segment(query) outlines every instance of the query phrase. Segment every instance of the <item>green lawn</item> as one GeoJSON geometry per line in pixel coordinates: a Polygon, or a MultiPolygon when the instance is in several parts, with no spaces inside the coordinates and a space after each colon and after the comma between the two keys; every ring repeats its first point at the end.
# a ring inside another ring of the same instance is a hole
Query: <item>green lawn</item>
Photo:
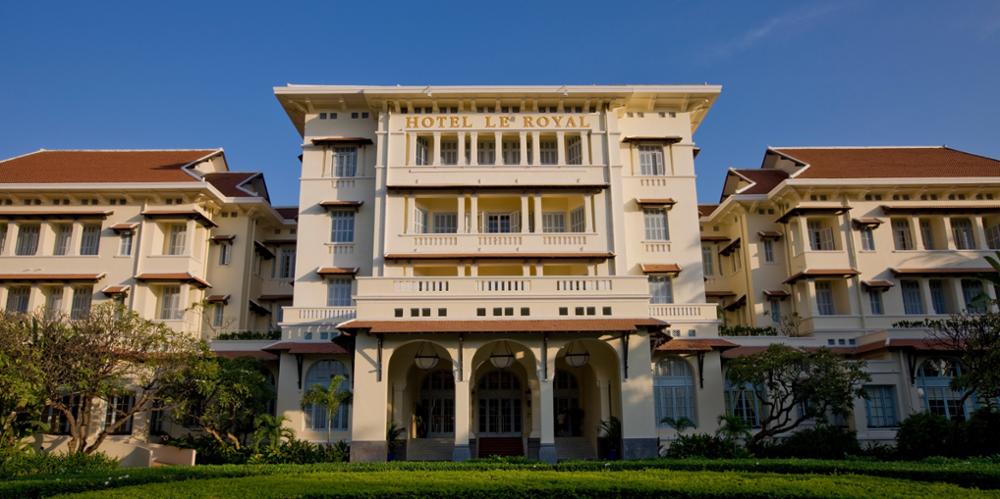
{"type": "Polygon", "coordinates": [[[595,462],[574,462],[555,465],[493,462],[282,465],[239,465],[125,469],[103,474],[36,477],[0,481],[0,497],[43,497],[64,494],[91,497],[237,497],[244,499],[260,497],[316,497],[321,496],[372,497],[396,494],[424,497],[605,497],[624,496],[737,497],[960,497],[1000,497],[1000,466],[987,460],[938,460],[923,462],[891,462],[745,459],[739,460],[658,460],[643,461],[595,462]]]}

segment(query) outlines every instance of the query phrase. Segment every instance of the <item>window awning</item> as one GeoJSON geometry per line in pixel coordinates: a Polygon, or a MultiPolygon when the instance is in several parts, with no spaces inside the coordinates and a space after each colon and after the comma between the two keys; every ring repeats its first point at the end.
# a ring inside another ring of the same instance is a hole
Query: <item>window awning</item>
{"type": "Polygon", "coordinates": [[[763,293],[766,297],[771,298],[784,299],[790,296],[788,292],[780,289],[774,290],[764,289],[763,293]]]}
{"type": "Polygon", "coordinates": [[[742,295],[731,303],[722,307],[726,311],[733,311],[738,309],[746,305],[747,300],[746,295],[742,295]]]}
{"type": "Polygon", "coordinates": [[[882,205],[881,208],[886,215],[899,214],[916,214],[920,213],[931,214],[970,214],[993,213],[1000,212],[1000,204],[993,203],[976,205],[970,204],[914,204],[882,205]]]}
{"type": "Polygon", "coordinates": [[[869,289],[879,290],[883,290],[888,289],[894,286],[894,284],[892,281],[884,280],[869,280],[865,281],[861,281],[861,285],[869,289]]]}
{"type": "Polygon", "coordinates": [[[674,353],[695,352],[707,352],[715,350],[725,350],[738,347],[737,344],[718,338],[672,338],[658,346],[654,349],[659,352],[670,352],[674,353]]]}
{"type": "Polygon", "coordinates": [[[701,235],[701,242],[728,242],[732,239],[725,236],[721,236],[701,235]]]}
{"type": "Polygon", "coordinates": [[[224,242],[231,242],[235,240],[236,235],[215,235],[211,237],[211,241],[215,243],[224,242]]]}
{"type": "Polygon", "coordinates": [[[176,210],[147,210],[142,212],[141,215],[146,218],[153,219],[192,219],[204,227],[209,228],[214,228],[218,225],[210,219],[206,214],[196,209],[180,209],[176,210]]]}
{"type": "Polygon", "coordinates": [[[138,225],[137,223],[122,223],[116,224],[110,227],[114,232],[119,233],[126,233],[133,232],[137,229],[138,225]]]}
{"type": "Polygon", "coordinates": [[[793,275],[784,281],[784,284],[792,284],[800,280],[808,279],[827,278],[846,278],[858,275],[861,273],[855,269],[807,269],[793,275]]]}
{"type": "Polygon", "coordinates": [[[128,286],[118,285],[113,285],[103,288],[101,291],[104,295],[109,296],[126,295],[129,289],[128,286]]]}
{"type": "Polygon", "coordinates": [[[760,231],[757,233],[760,240],[765,240],[769,239],[773,240],[777,240],[782,237],[782,233],[778,231],[760,231]]]}
{"type": "Polygon", "coordinates": [[[841,205],[808,205],[792,208],[775,221],[782,225],[792,218],[798,217],[804,215],[821,214],[838,215],[849,211],[852,207],[841,205]]]}
{"type": "Polygon", "coordinates": [[[514,319],[508,320],[429,320],[370,321],[352,320],[341,324],[337,327],[342,330],[366,330],[372,334],[439,333],[516,333],[561,332],[572,333],[633,332],[642,328],[660,330],[670,325],[665,322],[650,318],[620,319],[592,318],[594,319],[563,319],[541,320],[514,319]]]}
{"type": "Polygon", "coordinates": [[[861,217],[852,219],[852,224],[857,228],[876,227],[882,224],[883,222],[882,220],[874,217],[861,217]]]}
{"type": "Polygon", "coordinates": [[[212,286],[208,282],[201,278],[187,273],[144,273],[135,277],[136,280],[142,282],[176,282],[192,284],[200,288],[207,288],[212,286]]]}
{"type": "Polygon", "coordinates": [[[327,136],[329,137],[319,137],[311,139],[312,144],[317,145],[370,145],[374,143],[372,139],[369,138],[359,137],[327,136]]]}
{"type": "Polygon", "coordinates": [[[260,315],[271,315],[271,310],[263,306],[253,300],[248,300],[248,303],[250,310],[260,315]]]}
{"type": "Polygon", "coordinates": [[[637,198],[636,203],[640,206],[657,206],[669,208],[672,208],[676,201],[671,198],[637,198]]]}
{"type": "Polygon", "coordinates": [[[258,296],[258,300],[263,301],[285,301],[294,299],[292,294],[266,294],[258,296]]]}
{"type": "Polygon", "coordinates": [[[113,214],[113,211],[103,210],[0,210],[0,219],[104,219],[113,214]]]}
{"type": "Polygon", "coordinates": [[[262,257],[266,259],[271,259],[275,257],[275,254],[265,245],[259,241],[254,240],[254,248],[257,253],[262,257]]]}
{"type": "Polygon", "coordinates": [[[655,264],[652,263],[648,264],[640,264],[640,267],[643,273],[650,274],[678,274],[681,270],[680,265],[675,263],[655,264]]]}
{"type": "Polygon", "coordinates": [[[684,139],[679,136],[675,136],[665,135],[661,136],[647,135],[637,135],[635,136],[628,136],[621,138],[622,142],[630,143],[633,142],[663,142],[672,144],[680,142],[684,139]]]}
{"type": "Polygon", "coordinates": [[[78,282],[97,281],[103,278],[107,274],[103,273],[5,273],[0,275],[0,281],[39,281],[62,282],[78,282]]]}
{"type": "Polygon", "coordinates": [[[727,256],[737,250],[741,245],[741,238],[736,238],[731,242],[721,249],[719,250],[719,254],[723,256],[727,256]]]}
{"type": "Polygon", "coordinates": [[[211,303],[228,303],[229,299],[230,299],[230,295],[226,294],[218,294],[214,295],[210,295],[205,298],[205,301],[211,303]]]}
{"type": "Polygon", "coordinates": [[[734,297],[737,295],[731,291],[706,291],[705,294],[706,298],[727,298],[734,297]]]}
{"type": "Polygon", "coordinates": [[[994,274],[997,272],[991,267],[972,267],[968,268],[956,267],[937,267],[933,268],[890,268],[891,272],[896,276],[966,276],[988,274],[994,274]]]}
{"type": "Polygon", "coordinates": [[[332,200],[327,200],[319,203],[320,206],[328,210],[333,209],[349,209],[358,210],[363,205],[363,201],[332,200]]]}
{"type": "Polygon", "coordinates": [[[316,273],[321,276],[341,276],[354,275],[358,272],[358,268],[330,267],[321,267],[317,269],[316,273]]]}

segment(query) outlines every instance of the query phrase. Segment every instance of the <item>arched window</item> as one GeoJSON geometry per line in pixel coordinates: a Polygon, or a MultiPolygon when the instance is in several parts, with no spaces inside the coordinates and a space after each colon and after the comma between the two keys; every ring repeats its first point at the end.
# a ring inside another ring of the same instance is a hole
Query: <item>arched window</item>
{"type": "Polygon", "coordinates": [[[922,391],[925,409],[929,412],[943,416],[951,420],[958,421],[964,421],[972,410],[973,401],[971,396],[963,402],[962,393],[951,389],[950,384],[952,379],[962,373],[962,367],[958,361],[944,358],[934,358],[923,361],[917,370],[917,387],[922,391]]]}
{"type": "MultiPolygon", "coordinates": [[[[315,363],[309,368],[304,385],[304,390],[308,390],[311,386],[316,385],[328,386],[334,376],[340,375],[347,379],[341,386],[339,390],[346,390],[350,388],[349,375],[347,368],[340,361],[332,360],[323,360],[315,363]]],[[[306,422],[306,428],[314,430],[326,430],[326,407],[310,405],[304,409],[306,422]]],[[[331,426],[334,431],[346,431],[348,427],[350,408],[348,403],[340,405],[331,426]]]]}
{"type": "Polygon", "coordinates": [[[727,378],[724,385],[725,395],[725,410],[727,416],[734,416],[738,418],[751,428],[760,428],[760,419],[761,401],[763,397],[763,391],[751,385],[745,385],[741,387],[733,383],[727,378]]]}
{"type": "Polygon", "coordinates": [[[421,384],[420,401],[417,409],[420,419],[417,430],[418,438],[454,435],[455,412],[454,399],[454,374],[449,370],[442,369],[427,374],[421,384]]]}
{"type": "Polygon", "coordinates": [[[663,419],[670,418],[677,420],[687,418],[695,423],[694,406],[694,381],[692,371],[688,362],[679,357],[667,357],[657,362],[654,375],[654,393],[655,413],[658,424],[664,427],[663,419]]]}
{"type": "Polygon", "coordinates": [[[557,369],[555,374],[553,392],[554,411],[553,412],[555,432],[556,437],[569,437],[582,436],[583,412],[581,408],[581,396],[578,382],[576,376],[571,372],[561,369],[557,369]]]}

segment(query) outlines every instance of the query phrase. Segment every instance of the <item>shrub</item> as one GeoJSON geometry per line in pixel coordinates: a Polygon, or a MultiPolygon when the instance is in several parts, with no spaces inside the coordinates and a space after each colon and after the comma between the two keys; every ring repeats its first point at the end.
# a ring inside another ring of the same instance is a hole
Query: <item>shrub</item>
{"type": "Polygon", "coordinates": [[[849,456],[860,456],[862,452],[856,433],[846,428],[826,425],[822,425],[801,430],[772,444],[760,446],[754,454],[763,457],[794,458],[829,459],[843,459],[849,456]]]}
{"type": "Polygon", "coordinates": [[[673,458],[686,458],[699,457],[717,459],[742,457],[746,455],[746,451],[733,440],[710,434],[704,433],[700,434],[681,435],[669,445],[666,455],[673,458]]]}
{"type": "Polygon", "coordinates": [[[954,453],[952,445],[954,438],[954,425],[942,416],[924,412],[913,414],[901,422],[896,438],[898,454],[905,459],[920,459],[932,456],[948,456],[954,453]]]}
{"type": "Polygon", "coordinates": [[[281,338],[281,330],[270,330],[268,331],[239,331],[219,334],[215,339],[220,341],[231,340],[277,340],[281,338]]]}
{"type": "Polygon", "coordinates": [[[961,443],[963,449],[968,449],[969,455],[978,456],[995,456],[1000,455],[1000,413],[985,407],[973,413],[968,423],[963,425],[965,437],[961,443]]]}
{"type": "Polygon", "coordinates": [[[60,453],[47,453],[29,449],[25,451],[6,451],[0,454],[0,479],[7,479],[40,475],[54,476],[81,475],[112,471],[118,468],[118,461],[102,453],[98,452],[91,454],[74,453],[70,454],[60,453]]]}
{"type": "Polygon", "coordinates": [[[345,441],[340,441],[333,445],[316,444],[306,441],[292,438],[282,442],[280,445],[272,447],[264,447],[249,457],[247,461],[250,464],[306,464],[330,462],[346,462],[349,458],[349,446],[345,441]]]}

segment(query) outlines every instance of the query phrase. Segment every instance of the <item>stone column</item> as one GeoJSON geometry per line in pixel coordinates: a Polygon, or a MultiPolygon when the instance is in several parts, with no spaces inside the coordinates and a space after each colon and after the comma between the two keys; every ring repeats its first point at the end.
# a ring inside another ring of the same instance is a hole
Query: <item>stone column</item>
{"type": "Polygon", "coordinates": [[[494,157],[494,165],[503,165],[504,161],[502,155],[502,132],[494,132],[494,142],[495,140],[494,149],[495,154],[494,157]]]}
{"type": "Polygon", "coordinates": [[[559,131],[556,133],[557,137],[557,164],[562,165],[566,165],[565,132],[563,131],[559,131]]]}
{"type": "Polygon", "coordinates": [[[528,166],[527,147],[527,132],[523,131],[519,133],[519,162],[520,166],[528,166]]]}
{"type": "Polygon", "coordinates": [[[407,135],[409,140],[408,149],[409,149],[408,156],[408,164],[412,166],[417,164],[417,145],[418,137],[415,132],[411,132],[407,135]]]}
{"type": "MultiPolygon", "coordinates": [[[[935,312],[929,284],[929,279],[921,279],[918,281],[920,289],[921,297],[923,301],[925,314],[934,314],[935,312]]],[[[961,299],[956,303],[961,304],[961,299]]],[[[900,286],[901,292],[902,294],[902,286],[900,286]]]]}
{"type": "Polygon", "coordinates": [[[951,219],[950,217],[944,217],[944,223],[945,237],[948,250],[956,250],[956,243],[954,239],[954,235],[952,230],[951,219]]]}
{"type": "Polygon", "coordinates": [[[532,132],[532,164],[536,166],[541,165],[540,158],[540,132],[536,131],[532,132]]]}
{"type": "Polygon", "coordinates": [[[554,364],[550,361],[554,360],[554,355],[550,357],[549,374],[549,380],[539,378],[539,405],[540,427],[539,460],[545,462],[554,464],[556,461],[556,453],[554,437],[554,412],[553,389],[552,383],[554,364]]]}
{"type": "Polygon", "coordinates": [[[645,333],[635,333],[630,335],[627,347],[622,341],[618,341],[620,355],[627,348],[628,359],[627,366],[627,378],[622,380],[621,386],[622,420],[622,459],[642,459],[658,456],[657,429],[652,393],[653,393],[649,336],[645,333]]]}
{"type": "Polygon", "coordinates": [[[596,232],[593,223],[593,216],[594,194],[586,194],[584,197],[584,207],[585,221],[584,232],[596,232]]]}
{"type": "Polygon", "coordinates": [[[466,221],[466,214],[465,210],[466,206],[466,197],[464,193],[460,193],[457,199],[457,224],[456,229],[458,233],[468,233],[468,225],[466,221]]]}
{"type": "Polygon", "coordinates": [[[470,166],[478,166],[478,132],[471,132],[470,137],[471,142],[469,162],[470,166]]]}
{"type": "Polygon", "coordinates": [[[355,341],[353,397],[352,408],[350,462],[372,462],[385,461],[387,456],[386,428],[387,424],[388,366],[387,360],[391,357],[391,348],[384,348],[379,356],[377,338],[369,335],[359,335],[355,341]],[[377,371],[381,369],[382,379],[377,379],[377,371]],[[381,356],[381,365],[378,364],[381,356]]]}
{"type": "Polygon", "coordinates": [[[593,164],[591,159],[592,155],[590,150],[589,131],[585,130],[580,132],[581,152],[581,163],[584,165],[588,165],[593,164]]]}
{"type": "Polygon", "coordinates": [[[984,222],[982,215],[977,215],[973,217],[972,222],[975,240],[974,244],[974,248],[979,249],[990,249],[986,238],[984,222]]]}
{"type": "Polygon", "coordinates": [[[520,199],[521,223],[521,233],[525,234],[529,233],[529,226],[528,219],[529,213],[528,194],[521,194],[520,199]]]}
{"type": "Polygon", "coordinates": [[[469,224],[470,226],[468,232],[475,234],[479,232],[479,226],[478,219],[479,221],[478,202],[478,195],[475,193],[471,193],[471,212],[469,224]]]}
{"type": "Polygon", "coordinates": [[[534,211],[533,215],[534,223],[534,233],[543,233],[542,218],[542,200],[541,193],[535,193],[533,198],[534,202],[534,211]]]}
{"type": "Polygon", "coordinates": [[[459,166],[463,166],[467,165],[465,153],[466,147],[465,148],[466,138],[466,132],[459,132],[458,135],[457,147],[458,153],[457,163],[459,166]]]}
{"type": "Polygon", "coordinates": [[[441,166],[441,132],[433,132],[433,155],[432,166],[441,166]]]}
{"type": "Polygon", "coordinates": [[[799,217],[798,224],[800,232],[802,244],[800,250],[801,253],[811,250],[811,245],[808,228],[808,220],[804,217],[799,217]]]}

